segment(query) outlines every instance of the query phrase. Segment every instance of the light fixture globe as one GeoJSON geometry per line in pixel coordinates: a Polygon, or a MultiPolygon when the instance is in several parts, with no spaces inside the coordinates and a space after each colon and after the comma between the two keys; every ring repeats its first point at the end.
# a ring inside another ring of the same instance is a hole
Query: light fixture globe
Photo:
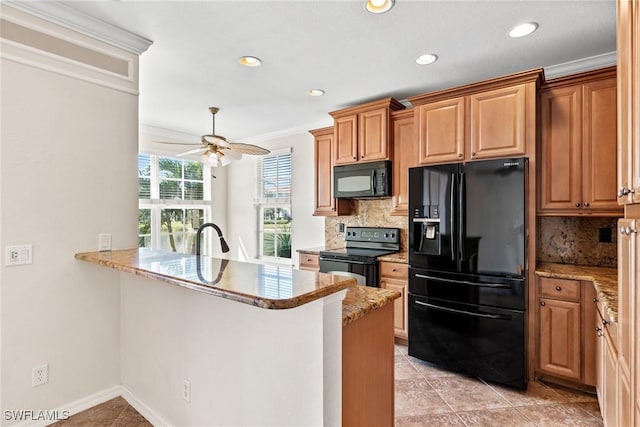
{"type": "Polygon", "coordinates": [[[394,6],[395,0],[368,0],[365,5],[366,10],[371,13],[378,14],[384,13],[390,10],[394,6]]]}

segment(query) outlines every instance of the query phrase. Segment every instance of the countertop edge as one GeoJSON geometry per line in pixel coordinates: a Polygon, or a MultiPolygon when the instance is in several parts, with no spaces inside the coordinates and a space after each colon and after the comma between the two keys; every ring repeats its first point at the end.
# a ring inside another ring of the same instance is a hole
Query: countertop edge
{"type": "Polygon", "coordinates": [[[343,314],[342,323],[343,327],[348,325],[372,312],[381,308],[401,297],[400,292],[391,290],[365,286],[359,285],[348,288],[346,296],[343,302],[343,314]]]}
{"type": "Polygon", "coordinates": [[[337,283],[311,291],[303,295],[287,299],[275,300],[255,295],[249,295],[244,293],[227,290],[204,285],[184,279],[177,278],[172,276],[157,273],[133,266],[102,258],[95,258],[101,252],[82,252],[74,254],[74,258],[78,260],[128,273],[178,286],[192,290],[250,305],[265,309],[288,309],[297,307],[322,298],[342,290],[356,285],[355,279],[345,277],[344,279],[337,283]]]}

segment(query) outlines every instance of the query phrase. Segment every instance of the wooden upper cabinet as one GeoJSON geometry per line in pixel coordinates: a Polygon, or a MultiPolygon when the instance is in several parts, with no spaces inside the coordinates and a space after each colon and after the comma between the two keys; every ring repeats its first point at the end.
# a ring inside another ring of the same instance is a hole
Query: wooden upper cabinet
{"type": "Polygon", "coordinates": [[[389,159],[393,148],[392,141],[393,141],[389,125],[391,112],[406,108],[393,98],[386,98],[381,100],[329,113],[334,119],[334,142],[335,146],[334,161],[335,165],[355,163],[359,161],[365,161],[385,160],[389,159]]]}
{"type": "Polygon", "coordinates": [[[408,100],[414,105],[417,136],[419,143],[419,163],[424,165],[485,159],[524,156],[535,148],[536,96],[536,91],[542,75],[542,70],[538,69],[501,77],[483,82],[411,97],[408,100]]]}
{"type": "Polygon", "coordinates": [[[333,198],[333,174],[334,156],[333,151],[335,146],[333,142],[334,136],[334,127],[328,127],[326,128],[309,131],[314,137],[315,186],[315,204],[314,215],[319,216],[326,216],[345,215],[350,214],[350,205],[348,200],[333,198]]]}
{"type": "Polygon", "coordinates": [[[591,72],[552,81],[540,94],[540,115],[539,176],[540,188],[538,202],[538,214],[571,216],[596,214],[602,216],[621,216],[622,210],[617,206],[616,187],[616,88],[615,70],[611,68],[600,71],[591,72]]]}
{"type": "Polygon", "coordinates": [[[526,148],[526,128],[527,120],[526,113],[527,109],[526,84],[521,84],[513,86],[492,90],[476,94],[470,96],[470,151],[469,155],[471,159],[480,159],[524,155],[526,148]]]}
{"type": "Polygon", "coordinates": [[[464,96],[452,99],[436,102],[418,106],[415,110],[415,120],[417,127],[419,152],[419,164],[430,164],[444,162],[454,162],[460,160],[464,157],[465,126],[464,121],[465,101],[464,96]]]}
{"type": "Polygon", "coordinates": [[[393,132],[394,148],[392,174],[393,172],[392,180],[393,192],[392,190],[393,208],[391,215],[395,215],[408,216],[408,168],[413,167],[418,165],[417,159],[418,149],[415,133],[414,119],[413,112],[409,110],[403,110],[393,114],[391,120],[393,132]]]}

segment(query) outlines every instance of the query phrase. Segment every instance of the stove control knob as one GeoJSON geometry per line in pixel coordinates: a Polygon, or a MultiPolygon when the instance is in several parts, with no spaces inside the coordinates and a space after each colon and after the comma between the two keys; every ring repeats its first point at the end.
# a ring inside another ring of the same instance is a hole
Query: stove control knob
{"type": "Polygon", "coordinates": [[[389,234],[387,233],[385,233],[384,236],[384,238],[389,238],[389,234]]]}

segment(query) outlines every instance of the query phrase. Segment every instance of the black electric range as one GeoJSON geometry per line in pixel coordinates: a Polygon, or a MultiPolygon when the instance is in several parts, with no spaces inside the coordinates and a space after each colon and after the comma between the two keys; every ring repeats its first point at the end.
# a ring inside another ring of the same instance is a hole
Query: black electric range
{"type": "Polygon", "coordinates": [[[320,272],[353,277],[357,280],[358,284],[375,287],[379,287],[378,257],[398,252],[400,248],[400,229],[396,228],[368,227],[347,227],[345,234],[346,247],[339,249],[320,252],[320,272]]]}

